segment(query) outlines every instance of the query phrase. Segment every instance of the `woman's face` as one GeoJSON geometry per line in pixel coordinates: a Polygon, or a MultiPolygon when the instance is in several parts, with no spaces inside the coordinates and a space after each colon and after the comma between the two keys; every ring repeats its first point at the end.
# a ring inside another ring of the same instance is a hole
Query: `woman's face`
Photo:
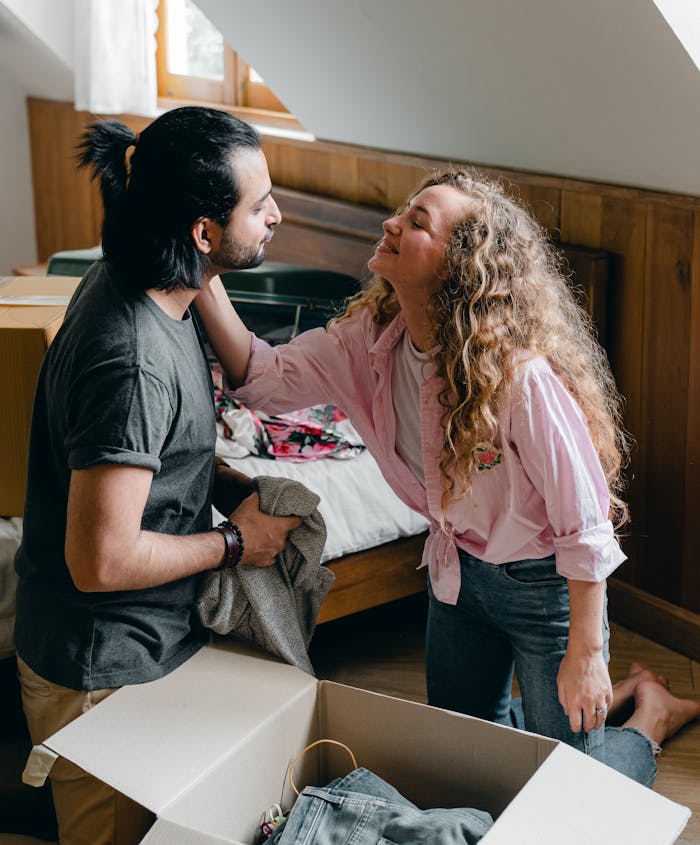
{"type": "Polygon", "coordinates": [[[384,235],[368,264],[370,270],[390,282],[399,296],[418,298],[426,300],[441,287],[446,277],[445,250],[454,226],[466,218],[473,201],[461,191],[449,185],[439,185],[426,188],[411,199],[403,212],[383,222],[384,235]]]}

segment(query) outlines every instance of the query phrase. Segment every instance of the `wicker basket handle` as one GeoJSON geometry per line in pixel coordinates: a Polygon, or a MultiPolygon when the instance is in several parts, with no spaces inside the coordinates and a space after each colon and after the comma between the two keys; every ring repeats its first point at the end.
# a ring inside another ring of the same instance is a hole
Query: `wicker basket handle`
{"type": "Polygon", "coordinates": [[[337,745],[345,750],[349,755],[353,765],[353,769],[357,768],[357,763],[354,754],[348,746],[341,742],[331,739],[320,739],[306,746],[294,760],[290,766],[289,777],[290,784],[297,797],[300,793],[293,779],[293,775],[295,767],[302,757],[311,749],[321,744],[326,743],[337,745]]]}

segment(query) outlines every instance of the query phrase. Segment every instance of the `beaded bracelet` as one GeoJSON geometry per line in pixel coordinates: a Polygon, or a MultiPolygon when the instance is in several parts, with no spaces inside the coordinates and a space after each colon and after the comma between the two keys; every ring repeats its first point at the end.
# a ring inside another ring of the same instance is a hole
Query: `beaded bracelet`
{"type": "Polygon", "coordinates": [[[243,539],[239,527],[228,520],[225,520],[212,529],[221,534],[224,539],[226,548],[221,563],[214,569],[217,571],[234,566],[239,563],[243,556],[244,548],[243,539]]]}

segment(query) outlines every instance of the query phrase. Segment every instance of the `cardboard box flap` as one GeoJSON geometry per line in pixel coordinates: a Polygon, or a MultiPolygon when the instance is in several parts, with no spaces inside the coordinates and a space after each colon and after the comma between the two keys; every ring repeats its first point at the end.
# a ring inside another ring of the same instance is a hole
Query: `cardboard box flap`
{"type": "Polygon", "coordinates": [[[260,652],[232,642],[218,642],[215,647],[205,648],[168,676],[150,683],[123,688],[45,741],[45,745],[158,815],[180,795],[254,734],[265,729],[266,723],[296,699],[316,689],[317,680],[296,668],[283,664],[260,652]]]}
{"type": "Polygon", "coordinates": [[[6,329],[22,329],[48,326],[56,320],[61,320],[68,303],[81,279],[72,277],[0,277],[0,324],[6,329]]]}
{"type": "Polygon", "coordinates": [[[0,296],[18,296],[65,295],[71,297],[81,279],[73,276],[20,276],[0,276],[0,296]]]}
{"type": "Polygon", "coordinates": [[[233,845],[237,845],[234,841],[187,828],[164,819],[157,819],[140,845],[233,845]]]}
{"type": "MultiPolygon", "coordinates": [[[[276,804],[288,809],[294,802],[295,797],[289,784],[290,764],[304,748],[318,737],[318,686],[310,686],[292,699],[287,699],[283,707],[267,720],[263,728],[252,733],[239,743],[238,747],[205,774],[189,789],[164,810],[163,817],[174,823],[209,834],[231,839],[237,843],[252,843],[258,833],[266,811],[276,804]]],[[[304,772],[308,777],[305,783],[326,783],[317,767],[318,757],[311,752],[303,756],[304,772]]]]}
{"type": "MultiPolygon", "coordinates": [[[[388,781],[410,800],[423,807],[470,806],[488,811],[495,817],[507,806],[512,798],[538,770],[542,761],[557,748],[557,741],[452,712],[440,711],[440,731],[435,730],[436,708],[322,680],[323,722],[322,735],[342,741],[352,749],[359,765],[370,769],[388,781]],[[375,741],[378,734],[383,738],[380,744],[375,741]],[[373,731],[367,732],[367,724],[372,724],[373,731]],[[508,759],[508,767],[503,766],[504,757],[508,759]]],[[[347,756],[329,748],[337,766],[347,765],[347,756]]]]}
{"type": "Polygon", "coordinates": [[[663,845],[674,843],[690,817],[689,809],[667,799],[603,764],[561,743],[552,753],[514,799],[482,841],[486,845],[562,845],[663,845]]]}

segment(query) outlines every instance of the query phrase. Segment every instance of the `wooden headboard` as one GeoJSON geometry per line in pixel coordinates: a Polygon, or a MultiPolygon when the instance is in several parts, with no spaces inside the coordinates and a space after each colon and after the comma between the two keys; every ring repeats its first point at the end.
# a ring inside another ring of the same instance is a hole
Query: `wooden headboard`
{"type": "MultiPolygon", "coordinates": [[[[266,250],[267,257],[271,260],[345,273],[359,279],[367,275],[366,265],[381,234],[381,225],[388,212],[382,209],[372,208],[287,189],[275,188],[274,194],[284,220],[266,250]]],[[[581,293],[583,303],[593,319],[602,345],[607,344],[607,295],[610,266],[609,254],[604,250],[569,244],[559,244],[572,273],[572,281],[581,293]]]]}

